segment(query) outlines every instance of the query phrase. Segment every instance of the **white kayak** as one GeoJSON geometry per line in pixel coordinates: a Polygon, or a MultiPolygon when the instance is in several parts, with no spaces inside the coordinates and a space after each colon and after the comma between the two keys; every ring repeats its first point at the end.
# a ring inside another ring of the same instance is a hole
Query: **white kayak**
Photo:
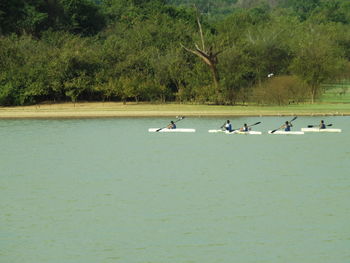
{"type": "Polygon", "coordinates": [[[221,130],[217,129],[219,130],[208,130],[209,133],[220,133],[231,134],[235,134],[252,135],[261,135],[262,133],[263,132],[257,131],[251,131],[245,132],[237,130],[235,130],[231,132],[225,130],[221,130]]]}
{"type": "Polygon", "coordinates": [[[301,128],[301,131],[306,132],[331,132],[335,133],[333,132],[338,132],[338,133],[342,131],[341,129],[329,128],[324,129],[316,128],[301,128]]]}
{"type": "Polygon", "coordinates": [[[248,132],[242,131],[235,131],[231,133],[230,134],[234,133],[232,134],[236,134],[251,135],[260,135],[263,133],[259,131],[246,131],[248,132]]]}
{"type": "Polygon", "coordinates": [[[213,130],[208,130],[209,133],[226,133],[226,130],[218,129],[211,129],[213,130]]]}
{"type": "Polygon", "coordinates": [[[149,128],[148,131],[151,132],[166,132],[179,133],[180,132],[185,133],[189,133],[194,132],[197,130],[190,128],[178,128],[174,129],[162,128],[149,128]]]}
{"type": "Polygon", "coordinates": [[[288,131],[278,130],[273,133],[272,132],[271,130],[267,132],[270,134],[286,135],[302,135],[305,133],[302,131],[288,131]]]}

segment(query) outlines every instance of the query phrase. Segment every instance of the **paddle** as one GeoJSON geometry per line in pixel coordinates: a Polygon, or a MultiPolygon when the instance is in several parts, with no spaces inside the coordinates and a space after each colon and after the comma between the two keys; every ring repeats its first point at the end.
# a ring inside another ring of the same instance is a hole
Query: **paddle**
{"type": "MultiPolygon", "coordinates": [[[[283,124],[282,126],[276,129],[271,131],[271,133],[274,133],[275,132],[283,127],[283,124]]],[[[297,116],[296,116],[288,123],[290,123],[296,119],[297,119],[297,116]]]]}
{"type": "Polygon", "coordinates": [[[248,125],[248,127],[250,127],[260,124],[262,122],[258,122],[251,125],[248,125]]]}
{"type": "MultiPolygon", "coordinates": [[[[316,126],[317,127],[319,127],[319,125],[309,125],[306,127],[311,128],[312,128],[316,126]]],[[[324,125],[329,127],[333,125],[331,124],[326,125],[324,125]]]]}
{"type": "MultiPolygon", "coordinates": [[[[173,122],[175,123],[185,118],[185,116],[180,116],[182,117],[176,117],[179,119],[173,122]]],[[[156,132],[160,132],[159,131],[168,127],[168,124],[166,127],[160,128],[156,130],[156,132]]]]}
{"type": "Polygon", "coordinates": [[[220,129],[224,128],[225,124],[226,126],[226,121],[220,128],[220,129]]]}

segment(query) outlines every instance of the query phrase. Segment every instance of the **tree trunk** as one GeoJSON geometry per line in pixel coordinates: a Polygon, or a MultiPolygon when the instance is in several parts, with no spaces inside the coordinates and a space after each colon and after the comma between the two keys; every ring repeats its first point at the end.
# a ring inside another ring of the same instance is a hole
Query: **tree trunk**
{"type": "Polygon", "coordinates": [[[219,87],[219,77],[218,72],[216,66],[217,65],[210,65],[210,67],[212,74],[214,85],[217,91],[220,92],[219,87]]]}
{"type": "Polygon", "coordinates": [[[214,65],[210,66],[210,67],[213,79],[214,87],[215,87],[216,99],[216,104],[221,104],[222,102],[222,92],[219,83],[219,75],[217,70],[216,65],[214,65]]]}
{"type": "Polygon", "coordinates": [[[311,103],[314,104],[317,91],[317,86],[312,85],[311,88],[311,103]]]}

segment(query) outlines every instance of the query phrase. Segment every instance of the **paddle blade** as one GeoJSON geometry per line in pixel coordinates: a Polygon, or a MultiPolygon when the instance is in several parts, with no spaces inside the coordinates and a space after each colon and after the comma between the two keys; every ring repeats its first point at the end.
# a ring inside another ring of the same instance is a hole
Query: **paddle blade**
{"type": "Polygon", "coordinates": [[[262,122],[258,122],[256,123],[249,126],[254,126],[260,124],[262,122]]]}
{"type": "Polygon", "coordinates": [[[289,122],[291,122],[297,119],[297,116],[296,116],[289,122]]]}
{"type": "Polygon", "coordinates": [[[272,130],[271,133],[271,134],[277,131],[278,130],[280,129],[274,129],[276,130],[272,130]]]}
{"type": "Polygon", "coordinates": [[[309,125],[306,127],[311,128],[315,127],[313,126],[315,125],[309,125]]]}
{"type": "Polygon", "coordinates": [[[329,124],[325,126],[329,126],[329,127],[333,125],[334,124],[329,124]]]}

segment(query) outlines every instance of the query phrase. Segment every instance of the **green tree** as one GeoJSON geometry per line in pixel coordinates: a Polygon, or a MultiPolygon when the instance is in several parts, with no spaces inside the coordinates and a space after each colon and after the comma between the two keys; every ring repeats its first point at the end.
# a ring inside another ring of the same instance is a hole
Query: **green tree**
{"type": "Polygon", "coordinates": [[[345,61],[342,56],[342,50],[337,47],[329,36],[324,34],[321,27],[313,26],[309,26],[311,30],[306,32],[300,38],[296,40],[296,44],[294,47],[295,56],[290,67],[293,73],[294,73],[307,83],[310,89],[310,95],[311,101],[313,104],[320,91],[321,84],[329,80],[334,80],[343,70],[345,61]]]}
{"type": "Polygon", "coordinates": [[[46,4],[42,1],[36,0],[30,0],[26,1],[22,0],[12,0],[8,1],[0,1],[0,34],[19,33],[33,34],[37,35],[45,26],[45,23],[47,23],[48,14],[43,11],[42,10],[46,4]]]}
{"type": "Polygon", "coordinates": [[[89,35],[93,35],[97,33],[104,28],[105,24],[105,19],[101,12],[99,6],[88,0],[59,0],[62,7],[63,13],[60,19],[60,29],[69,31],[76,34],[89,35]]]}
{"type": "Polygon", "coordinates": [[[326,1],[322,1],[320,5],[314,10],[310,18],[311,20],[312,18],[313,23],[328,23],[330,22],[346,24],[350,24],[350,3],[349,1],[339,0],[328,0],[326,1]]]}
{"type": "Polygon", "coordinates": [[[321,0],[306,0],[308,1],[302,0],[281,0],[280,2],[280,6],[287,8],[291,8],[298,17],[303,21],[307,19],[317,7],[321,5],[321,0]]]}
{"type": "Polygon", "coordinates": [[[18,31],[18,20],[22,19],[23,15],[22,9],[23,11],[24,5],[24,4],[23,0],[14,0],[10,1],[0,1],[0,35],[18,31]]]}

